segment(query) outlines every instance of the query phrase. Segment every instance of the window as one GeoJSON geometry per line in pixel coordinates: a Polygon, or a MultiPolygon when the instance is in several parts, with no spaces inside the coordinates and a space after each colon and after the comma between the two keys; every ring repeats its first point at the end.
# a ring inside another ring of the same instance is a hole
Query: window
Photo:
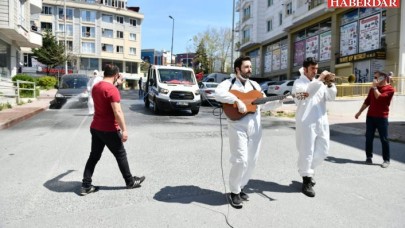
{"type": "Polygon", "coordinates": [[[286,4],[286,15],[291,15],[293,13],[292,10],[292,2],[290,2],[286,4]]]}
{"type": "Polygon", "coordinates": [[[95,38],[95,27],[82,26],[82,37],[93,38],[95,38]]]}
{"type": "Polygon", "coordinates": [[[53,7],[49,6],[43,6],[42,8],[42,12],[40,13],[47,15],[52,15],[53,13],[53,7]]]}
{"type": "Polygon", "coordinates": [[[90,70],[99,69],[99,62],[97,58],[81,58],[80,61],[80,69],[83,70],[90,70]]]}
{"type": "Polygon", "coordinates": [[[82,53],[95,53],[95,43],[93,42],[82,42],[82,53]]]}
{"type": "Polygon", "coordinates": [[[103,14],[102,17],[102,21],[108,23],[113,23],[113,17],[114,16],[110,15],[103,14]]]}
{"type": "MultiPolygon", "coordinates": [[[[73,9],[71,9],[67,8],[66,11],[66,20],[73,20],[73,9]]],[[[64,9],[62,8],[58,8],[58,11],[59,19],[64,19],[64,9]]]]}
{"type": "Polygon", "coordinates": [[[131,56],[132,55],[136,55],[136,48],[133,48],[131,47],[129,52],[131,56]]]}
{"type": "Polygon", "coordinates": [[[130,19],[130,25],[132,26],[136,26],[137,24],[137,20],[135,19],[130,19]]]}
{"type": "Polygon", "coordinates": [[[268,0],[267,3],[268,7],[272,6],[273,4],[273,0],[268,0]]]}
{"type": "Polygon", "coordinates": [[[134,33],[130,33],[129,41],[130,40],[136,41],[136,34],[134,33]]]}
{"type": "Polygon", "coordinates": [[[121,31],[117,31],[116,35],[117,33],[116,38],[123,38],[123,32],[121,31]]]}
{"type": "Polygon", "coordinates": [[[82,12],[81,10],[81,20],[87,22],[95,22],[96,16],[96,12],[94,11],[87,11],[83,10],[82,12]]]}
{"type": "Polygon", "coordinates": [[[279,14],[279,25],[282,25],[283,21],[281,20],[283,20],[283,16],[281,12],[279,14]]]}
{"type": "Polygon", "coordinates": [[[41,30],[43,31],[48,30],[52,31],[52,23],[45,22],[41,22],[41,30]]]}
{"type": "Polygon", "coordinates": [[[102,37],[113,38],[113,30],[109,29],[107,29],[103,28],[102,31],[102,37]]]}
{"type": "Polygon", "coordinates": [[[273,31],[272,30],[273,24],[273,20],[271,19],[267,21],[267,32],[273,31]]]}
{"type": "Polygon", "coordinates": [[[138,73],[138,64],[135,62],[126,62],[126,73],[138,73]]]}
{"type": "Polygon", "coordinates": [[[109,44],[102,44],[102,51],[106,52],[113,53],[113,45],[109,44]]]}
{"type": "Polygon", "coordinates": [[[242,43],[246,43],[246,42],[250,41],[250,29],[247,29],[243,30],[243,38],[242,43]]]}
{"type": "MultiPolygon", "coordinates": [[[[69,36],[73,36],[73,25],[71,24],[66,24],[66,35],[69,36]]],[[[64,24],[59,24],[59,28],[58,32],[62,34],[63,35],[64,35],[63,33],[65,32],[64,28],[64,24]]]]}
{"type": "Polygon", "coordinates": [[[116,17],[117,23],[123,24],[124,22],[124,17],[120,16],[118,16],[116,17]]]}
{"type": "Polygon", "coordinates": [[[124,50],[123,46],[116,46],[116,52],[119,53],[123,53],[124,51],[124,50]]]}
{"type": "Polygon", "coordinates": [[[127,7],[125,5],[126,1],[114,0],[99,0],[100,4],[105,4],[103,5],[119,8],[123,8],[127,7]]]}
{"type": "MultiPolygon", "coordinates": [[[[68,51],[73,51],[73,41],[68,41],[67,39],[66,44],[66,46],[68,51]]],[[[65,41],[64,40],[60,40],[59,42],[59,46],[60,45],[64,46],[65,45],[65,41]]]]}
{"type": "Polygon", "coordinates": [[[250,4],[249,6],[243,9],[243,20],[246,20],[250,18],[250,4]]]}

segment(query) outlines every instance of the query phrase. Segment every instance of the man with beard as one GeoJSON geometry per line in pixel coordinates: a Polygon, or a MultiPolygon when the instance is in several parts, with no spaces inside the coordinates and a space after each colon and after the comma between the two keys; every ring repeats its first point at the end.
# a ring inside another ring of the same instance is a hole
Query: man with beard
{"type": "MultiPolygon", "coordinates": [[[[262,134],[261,123],[260,106],[257,106],[257,109],[254,113],[248,114],[238,120],[231,120],[228,116],[228,129],[231,159],[230,157],[231,167],[229,178],[230,193],[228,196],[233,207],[238,209],[242,208],[242,200],[247,201],[249,196],[243,190],[251,177],[257,161],[259,154],[261,143],[262,134]]],[[[258,90],[265,98],[265,94],[261,90],[260,85],[256,82],[249,79],[252,72],[251,58],[247,56],[241,56],[234,61],[234,69],[236,76],[221,82],[215,90],[216,96],[216,100],[224,104],[235,104],[239,112],[243,114],[247,112],[247,108],[244,102],[231,92],[232,89],[243,93],[247,93],[253,90],[258,90]]],[[[264,103],[261,108],[267,110],[279,107],[282,103],[278,101],[264,103]]]]}

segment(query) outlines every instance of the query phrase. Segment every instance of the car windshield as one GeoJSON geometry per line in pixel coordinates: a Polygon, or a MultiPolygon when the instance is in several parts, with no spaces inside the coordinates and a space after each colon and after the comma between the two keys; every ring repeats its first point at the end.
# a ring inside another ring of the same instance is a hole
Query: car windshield
{"type": "Polygon", "coordinates": [[[187,70],[175,69],[159,69],[160,81],[160,82],[168,84],[178,84],[193,85],[196,83],[192,74],[192,71],[187,70]]]}
{"type": "Polygon", "coordinates": [[[77,89],[86,88],[87,86],[88,79],[84,78],[72,78],[66,77],[62,79],[61,88],[62,89],[77,89]]]}

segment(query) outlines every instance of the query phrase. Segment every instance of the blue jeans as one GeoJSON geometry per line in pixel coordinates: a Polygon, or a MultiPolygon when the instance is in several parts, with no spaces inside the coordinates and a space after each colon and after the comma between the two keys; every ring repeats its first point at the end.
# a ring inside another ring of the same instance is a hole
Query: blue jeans
{"type": "Polygon", "coordinates": [[[87,162],[84,170],[82,187],[87,188],[91,186],[92,181],[92,177],[95,167],[100,159],[105,146],[112,152],[116,159],[120,170],[125,181],[127,186],[134,184],[134,179],[130,171],[125,149],[123,144],[121,140],[121,135],[119,131],[115,132],[109,132],[99,131],[91,128],[90,130],[92,137],[91,151],[87,162]]]}
{"type": "Polygon", "coordinates": [[[367,116],[366,121],[366,154],[367,158],[372,158],[373,156],[373,142],[376,128],[378,130],[382,147],[382,152],[383,160],[386,161],[390,161],[390,153],[388,135],[388,118],[383,118],[371,117],[367,116]]]}

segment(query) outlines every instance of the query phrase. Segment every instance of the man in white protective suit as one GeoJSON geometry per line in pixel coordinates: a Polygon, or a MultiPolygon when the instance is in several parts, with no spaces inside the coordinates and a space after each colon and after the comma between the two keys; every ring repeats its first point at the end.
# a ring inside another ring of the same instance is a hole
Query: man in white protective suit
{"type": "Polygon", "coordinates": [[[236,113],[246,114],[245,116],[238,120],[231,120],[228,116],[228,130],[230,150],[231,155],[230,160],[231,166],[229,178],[230,193],[228,197],[232,206],[237,209],[242,208],[242,201],[248,201],[248,195],[243,190],[251,177],[258,158],[261,144],[262,133],[260,107],[264,110],[274,109],[281,106],[282,101],[271,101],[257,107],[255,112],[247,114],[247,110],[246,104],[229,90],[235,90],[244,93],[254,90],[258,90],[261,97],[267,96],[261,90],[260,85],[256,82],[249,79],[252,72],[251,59],[247,56],[243,56],[236,59],[234,63],[234,70],[237,75],[220,83],[215,91],[216,95],[216,100],[224,104],[236,104],[235,108],[238,112],[236,113]]]}
{"type": "Polygon", "coordinates": [[[89,115],[93,115],[94,113],[94,102],[92,96],[92,89],[94,85],[103,80],[103,77],[101,76],[99,76],[99,72],[96,70],[94,70],[93,75],[88,82],[87,86],[88,96],[88,113],[89,115]]]}
{"type": "Polygon", "coordinates": [[[315,78],[318,68],[318,64],[314,58],[306,58],[303,63],[303,67],[299,69],[301,75],[294,83],[292,93],[295,94],[295,102],[297,106],[296,115],[296,145],[299,153],[298,158],[298,171],[303,180],[302,191],[307,197],[315,197],[315,192],[313,188],[315,184],[314,178],[314,169],[321,164],[328,154],[329,148],[329,140],[330,134],[326,106],[326,101],[331,101],[335,99],[337,91],[336,86],[329,79],[335,75],[327,71],[323,71],[318,78],[315,78]]]}

